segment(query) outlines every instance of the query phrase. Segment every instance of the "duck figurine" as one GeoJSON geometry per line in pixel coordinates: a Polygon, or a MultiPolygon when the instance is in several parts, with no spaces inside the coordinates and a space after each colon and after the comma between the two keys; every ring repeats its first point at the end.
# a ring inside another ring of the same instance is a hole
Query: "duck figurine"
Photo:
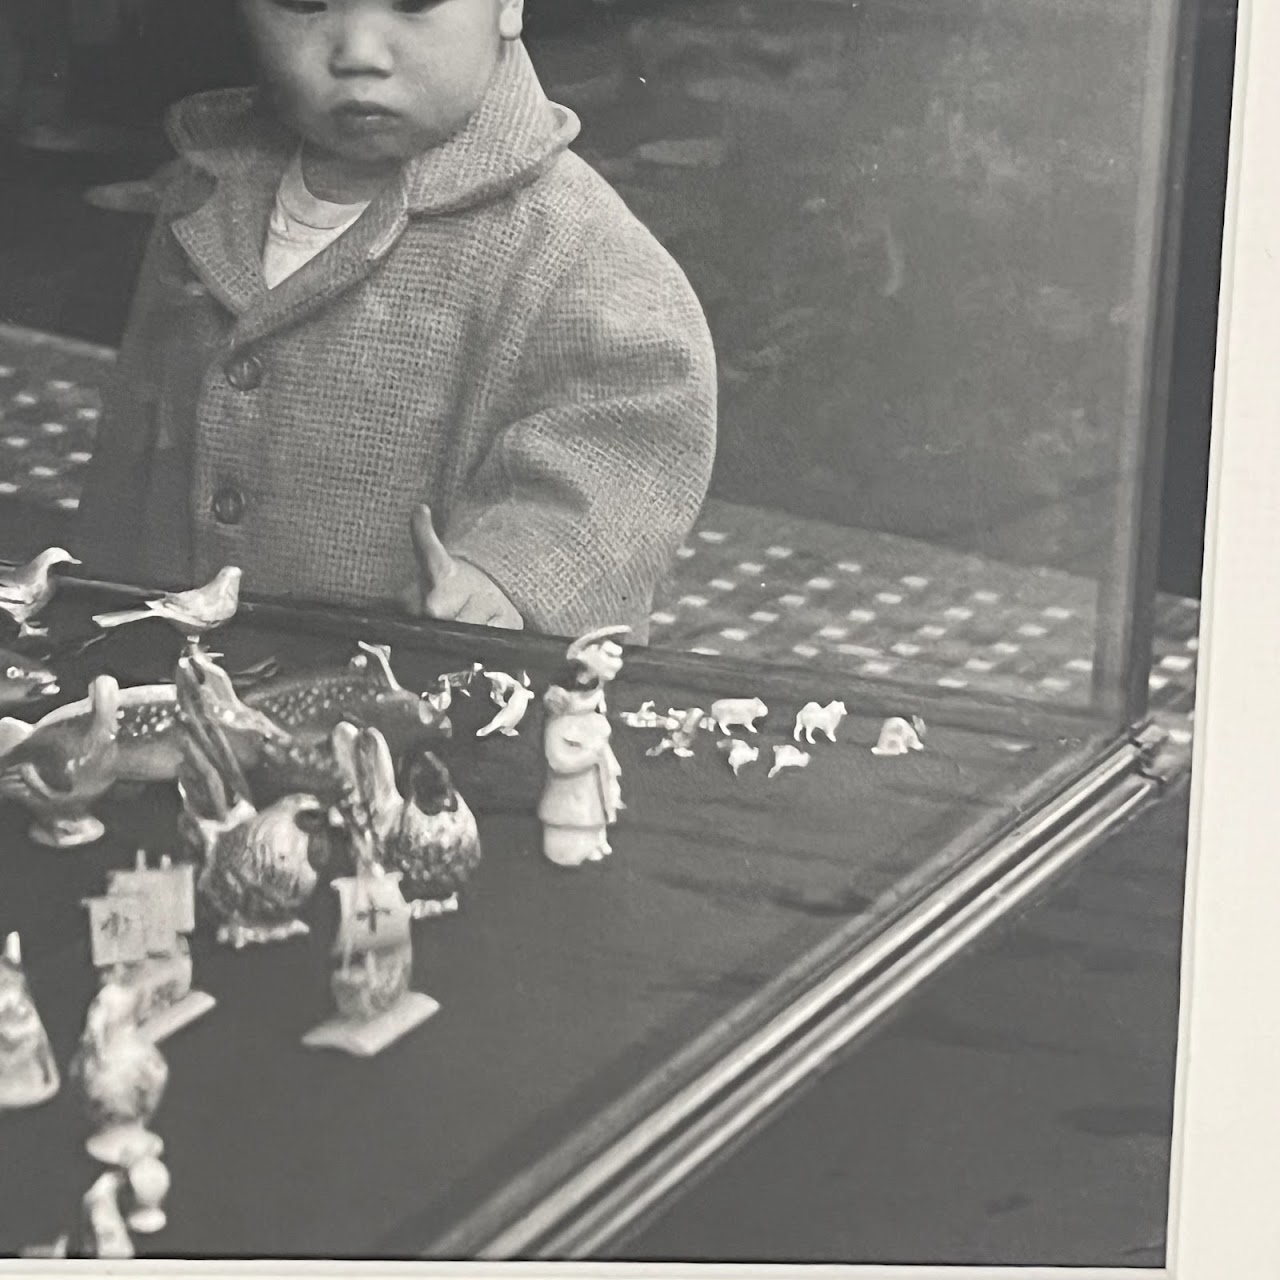
{"type": "Polygon", "coordinates": [[[148,1129],[168,1082],[168,1065],[153,1042],[139,1028],[140,992],[129,986],[108,980],[99,989],[87,1013],[85,1028],[69,1072],[95,1131],[85,1145],[90,1155],[103,1164],[126,1169],[143,1159],[161,1155],[164,1143],[148,1129]]]}
{"type": "Polygon", "coordinates": [[[260,810],[226,732],[221,699],[225,691],[219,681],[199,679],[199,664],[188,661],[178,666],[177,691],[184,755],[178,781],[183,810],[179,829],[204,862],[196,887],[202,904],[216,918],[218,941],[239,949],[247,945],[281,941],[310,932],[296,914],[314,893],[319,877],[317,868],[329,860],[332,820],[328,808],[311,794],[286,794],[260,810]]]}
{"type": "Polygon", "coordinates": [[[78,566],[81,562],[61,547],[52,547],[41,552],[28,564],[0,573],[0,609],[19,625],[18,639],[47,636],[47,629],[31,622],[52,601],[58,583],[50,571],[57,565],[78,566]]]}
{"type": "Polygon", "coordinates": [[[384,869],[400,873],[400,885],[415,920],[456,910],[458,893],[480,862],[481,849],[475,816],[456,788],[446,767],[432,751],[410,752],[397,772],[386,739],[376,730],[367,728],[356,731],[352,741],[348,725],[341,732],[339,750],[345,753],[342,738],[350,742],[354,778],[369,813],[376,859],[384,869]]]}
{"type": "Polygon", "coordinates": [[[0,956],[0,1113],[40,1105],[56,1095],[60,1086],[60,1076],[47,1034],[31,994],[22,963],[19,934],[10,933],[0,956]]]}
{"type": "Polygon", "coordinates": [[[519,726],[535,696],[528,673],[523,671],[519,681],[503,673],[487,673],[491,683],[491,699],[499,708],[498,713],[475,733],[477,738],[486,737],[495,732],[508,737],[517,735],[519,726]]]}
{"type": "Polygon", "coordinates": [[[78,847],[100,840],[105,827],[91,812],[92,805],[111,788],[117,777],[120,692],[116,679],[104,674],[95,679],[89,689],[89,715],[82,721],[67,721],[51,717],[35,726],[12,719],[0,720],[0,795],[23,803],[36,818],[28,833],[35,842],[58,849],[78,847]]]}

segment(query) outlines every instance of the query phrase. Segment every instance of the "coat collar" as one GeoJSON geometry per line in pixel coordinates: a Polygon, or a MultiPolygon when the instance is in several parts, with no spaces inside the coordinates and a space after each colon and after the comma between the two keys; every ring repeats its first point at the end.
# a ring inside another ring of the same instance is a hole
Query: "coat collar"
{"type": "Polygon", "coordinates": [[[232,342],[249,342],[271,330],[293,323],[361,280],[389,252],[411,218],[457,213],[487,202],[535,180],[578,134],[579,121],[572,111],[548,101],[521,43],[504,41],[502,56],[479,108],[461,132],[406,165],[399,182],[383,192],[341,238],[274,290],[267,289],[261,265],[266,230],[281,176],[298,145],[296,137],[274,117],[255,89],[216,90],[187,99],[172,110],[166,122],[171,142],[195,172],[177,195],[173,231],[207,286],[238,318],[232,342]]]}

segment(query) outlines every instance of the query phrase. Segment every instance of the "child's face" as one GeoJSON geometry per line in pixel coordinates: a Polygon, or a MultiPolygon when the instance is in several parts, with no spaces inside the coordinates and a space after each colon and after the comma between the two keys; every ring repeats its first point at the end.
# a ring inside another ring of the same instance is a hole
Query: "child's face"
{"type": "Polygon", "coordinates": [[[495,67],[501,44],[499,21],[503,9],[519,9],[520,0],[240,0],[248,28],[264,76],[285,119],[314,149],[357,165],[402,162],[442,142],[460,129],[478,106],[495,67]]]}

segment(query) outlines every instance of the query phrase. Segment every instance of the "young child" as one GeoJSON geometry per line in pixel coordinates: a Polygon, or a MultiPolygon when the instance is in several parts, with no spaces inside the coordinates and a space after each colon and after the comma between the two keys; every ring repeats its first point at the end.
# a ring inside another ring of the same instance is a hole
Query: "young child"
{"type": "Polygon", "coordinates": [[[682,272],[600,176],[568,150],[579,121],[545,97],[521,42],[522,0],[238,0],[262,73],[262,88],[201,93],[172,110],[168,131],[179,155],[164,192],[82,502],[79,553],[97,574],[166,587],[208,580],[226,563],[242,567],[245,593],[358,606],[397,600],[418,614],[569,636],[616,622],[644,641],[654,591],[705,498],[715,447],[716,381],[712,344],[700,306],[682,272]]]}

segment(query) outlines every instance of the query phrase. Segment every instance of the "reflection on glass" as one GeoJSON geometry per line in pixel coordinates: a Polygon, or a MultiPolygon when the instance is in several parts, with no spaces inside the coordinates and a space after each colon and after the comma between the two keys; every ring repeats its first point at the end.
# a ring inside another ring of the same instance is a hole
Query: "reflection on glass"
{"type": "MultiPolygon", "coordinates": [[[[1158,251],[1172,5],[1052,0],[879,1],[853,5],[754,3],[614,7],[560,29],[527,32],[531,60],[548,95],[582,117],[575,148],[620,194],[684,271],[710,326],[718,374],[718,439],[707,499],[693,520],[709,460],[696,446],[706,405],[689,370],[676,401],[642,408],[629,429],[694,443],[677,463],[605,450],[607,476],[571,480],[536,430],[514,455],[409,446],[356,413],[366,437],[341,464],[332,441],[305,447],[316,469],[370,467],[372,494],[397,484],[395,529],[373,517],[370,502],[339,503],[317,516],[325,538],[372,562],[391,556],[412,576],[408,477],[447,470],[440,532],[465,567],[468,550],[499,584],[520,577],[519,555],[492,560],[494,503],[513,498],[512,469],[592,519],[535,529],[516,507],[498,542],[529,528],[526,551],[561,589],[575,530],[638,542],[651,521],[653,555],[675,553],[651,603],[645,579],[604,592],[611,617],[592,617],[587,574],[556,617],[577,626],[615,621],[618,593],[643,602],[652,646],[974,694],[1084,707],[1095,698],[1095,656],[1127,633],[1158,251]]],[[[68,538],[112,363],[110,353],[6,330],[0,373],[5,552],[15,557],[68,538]]],[[[603,395],[632,396],[635,368],[611,368],[601,384],[556,364],[572,326],[477,328],[463,337],[470,374],[445,397],[418,366],[438,336],[422,307],[349,386],[358,405],[457,423],[512,357],[506,337],[541,346],[550,372],[534,402],[493,407],[515,419],[603,395]]],[[[154,287],[174,294],[147,361],[125,368],[125,379],[150,387],[150,408],[190,392],[170,343],[182,310],[209,305],[189,264],[197,236],[217,230],[197,214],[163,260],[154,287]]],[[[223,532],[236,526],[236,487],[217,471],[254,462],[222,453],[200,470],[185,460],[165,483],[190,494],[223,532]]],[[[679,306],[636,341],[654,362],[695,359],[697,321],[679,306]]],[[[285,564],[266,579],[273,591],[353,603],[345,585],[285,564]]],[[[237,349],[224,401],[253,397],[252,347],[237,349]]],[[[263,282],[228,280],[223,305],[262,307],[263,282]]],[[[476,291],[485,267],[454,253],[458,287],[476,291]]],[[[214,326],[204,358],[210,370],[226,333],[214,326]]],[[[1108,652],[1106,679],[1120,679],[1122,659],[1108,652]]],[[[376,200],[352,234],[380,216],[376,200]]],[[[137,522],[139,537],[173,538],[137,522]]],[[[341,325],[328,335],[341,363],[341,325]]]]}

